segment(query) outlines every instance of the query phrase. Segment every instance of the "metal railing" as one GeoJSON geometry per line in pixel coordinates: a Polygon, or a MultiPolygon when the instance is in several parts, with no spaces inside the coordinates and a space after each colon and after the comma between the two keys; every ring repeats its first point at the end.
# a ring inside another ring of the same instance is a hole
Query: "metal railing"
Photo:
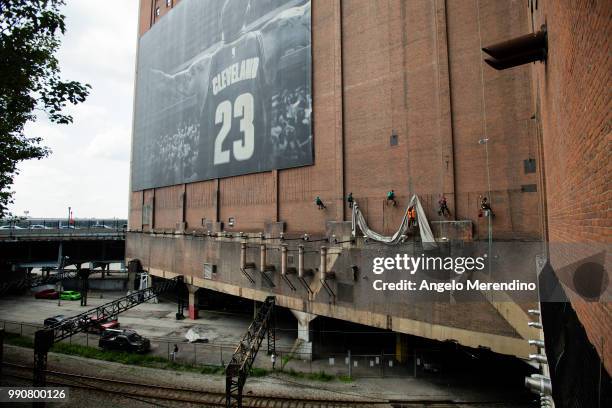
{"type": "Polygon", "coordinates": [[[74,219],[69,222],[66,218],[62,219],[26,218],[28,219],[0,219],[0,227],[8,227],[8,230],[19,230],[26,229],[31,230],[60,229],[68,227],[71,229],[102,229],[119,231],[127,228],[127,219],[74,219]]]}

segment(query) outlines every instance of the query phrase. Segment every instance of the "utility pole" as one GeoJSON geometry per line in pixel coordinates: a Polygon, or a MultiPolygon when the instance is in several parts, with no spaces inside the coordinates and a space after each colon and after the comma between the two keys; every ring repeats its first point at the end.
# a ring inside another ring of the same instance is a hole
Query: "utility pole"
{"type": "Polygon", "coordinates": [[[351,355],[351,351],[349,348],[348,353],[348,374],[349,378],[352,378],[352,364],[351,355]]]}
{"type": "Polygon", "coordinates": [[[58,306],[61,306],[61,298],[62,284],[60,279],[56,284],[56,290],[58,293],[58,306]]]}

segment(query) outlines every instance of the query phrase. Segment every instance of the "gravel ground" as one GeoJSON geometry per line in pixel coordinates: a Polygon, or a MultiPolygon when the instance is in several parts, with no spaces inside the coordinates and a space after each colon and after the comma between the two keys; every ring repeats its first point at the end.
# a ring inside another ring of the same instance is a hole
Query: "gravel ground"
{"type": "MultiPolygon", "coordinates": [[[[511,401],[517,398],[510,395],[487,395],[486,391],[481,389],[459,389],[445,385],[438,385],[418,379],[408,378],[358,379],[351,383],[336,381],[325,383],[292,378],[282,375],[273,375],[259,378],[249,378],[244,390],[245,394],[289,396],[300,398],[361,399],[359,398],[412,400],[425,399],[442,400],[511,401]]],[[[193,388],[208,391],[224,392],[225,378],[220,375],[208,375],[125,365],[53,353],[49,353],[48,362],[49,369],[86,375],[156,384],[165,386],[193,388]]],[[[101,393],[73,390],[74,401],[71,400],[71,406],[82,398],[87,404],[75,406],[91,407],[124,406],[137,407],[150,405],[131,400],[116,401],[105,393],[102,399],[93,394],[101,393]]],[[[22,364],[32,364],[32,350],[14,346],[6,345],[4,355],[7,362],[22,364]]],[[[504,407],[523,407],[529,406],[521,403],[507,403],[504,407]]]]}
{"type": "MultiPolygon", "coordinates": [[[[115,408],[119,407],[142,408],[149,408],[153,407],[150,403],[142,402],[135,399],[123,397],[106,393],[94,391],[84,390],[73,388],[70,392],[68,401],[60,402],[47,403],[47,407],[58,407],[101,408],[115,408]]],[[[2,386],[31,386],[31,383],[11,378],[9,382],[5,381],[2,386]]],[[[8,407],[23,408],[31,405],[27,403],[3,403],[2,407],[8,407]]]]}

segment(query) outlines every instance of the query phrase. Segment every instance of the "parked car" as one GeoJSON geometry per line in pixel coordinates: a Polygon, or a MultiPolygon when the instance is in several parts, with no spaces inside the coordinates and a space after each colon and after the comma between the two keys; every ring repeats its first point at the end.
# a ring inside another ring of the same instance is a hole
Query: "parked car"
{"type": "Polygon", "coordinates": [[[79,292],[75,291],[63,291],[62,293],[61,291],[60,298],[62,300],[79,300],[81,299],[81,295],[79,292]]]}
{"type": "Polygon", "coordinates": [[[45,327],[53,326],[60,323],[65,320],[66,320],[66,317],[63,315],[55,315],[57,316],[50,317],[44,320],[44,323],[43,323],[45,327]]]}
{"type": "Polygon", "coordinates": [[[129,352],[142,353],[146,352],[150,350],[150,341],[132,330],[126,329],[123,330],[109,329],[103,332],[99,340],[99,347],[106,350],[116,350],[129,352]]]}
{"type": "Polygon", "coordinates": [[[93,318],[89,319],[88,326],[88,332],[93,333],[101,334],[106,330],[115,329],[119,329],[120,324],[116,316],[112,317],[103,316],[99,318],[93,318]]]}
{"type": "Polygon", "coordinates": [[[112,227],[102,224],[95,224],[90,228],[99,229],[113,229],[112,227]]]}
{"type": "Polygon", "coordinates": [[[19,230],[24,229],[24,228],[17,225],[2,225],[4,226],[0,226],[0,229],[5,230],[10,229],[14,229],[19,230]]]}
{"type": "Polygon", "coordinates": [[[46,289],[35,293],[35,298],[38,299],[58,299],[60,293],[53,289],[46,289]]]}
{"type": "Polygon", "coordinates": [[[51,229],[51,228],[44,225],[38,224],[34,224],[29,227],[29,229],[51,229]]]}

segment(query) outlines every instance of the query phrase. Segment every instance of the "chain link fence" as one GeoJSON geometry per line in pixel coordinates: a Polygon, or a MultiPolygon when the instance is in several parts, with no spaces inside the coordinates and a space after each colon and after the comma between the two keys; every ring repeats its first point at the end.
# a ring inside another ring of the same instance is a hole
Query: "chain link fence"
{"type": "MultiPolygon", "coordinates": [[[[350,377],[401,377],[416,376],[419,371],[423,369],[423,358],[416,354],[406,357],[403,362],[399,362],[395,354],[362,354],[340,353],[325,353],[317,354],[303,353],[283,347],[276,347],[276,356],[274,368],[271,357],[267,353],[266,340],[263,340],[253,367],[269,370],[283,371],[298,376],[305,374],[321,374],[350,377]]],[[[147,337],[151,343],[151,349],[148,355],[160,357],[171,362],[193,366],[225,366],[230,360],[236,348],[236,344],[217,342],[213,343],[199,342],[188,343],[183,337],[147,337]],[[179,350],[175,353],[175,346],[179,350]]],[[[6,333],[18,334],[33,339],[35,332],[44,326],[40,325],[4,320],[0,320],[0,325],[4,328],[6,333]]],[[[97,348],[100,335],[93,333],[79,333],[61,341],[62,343],[79,345],[97,348]]]]}

